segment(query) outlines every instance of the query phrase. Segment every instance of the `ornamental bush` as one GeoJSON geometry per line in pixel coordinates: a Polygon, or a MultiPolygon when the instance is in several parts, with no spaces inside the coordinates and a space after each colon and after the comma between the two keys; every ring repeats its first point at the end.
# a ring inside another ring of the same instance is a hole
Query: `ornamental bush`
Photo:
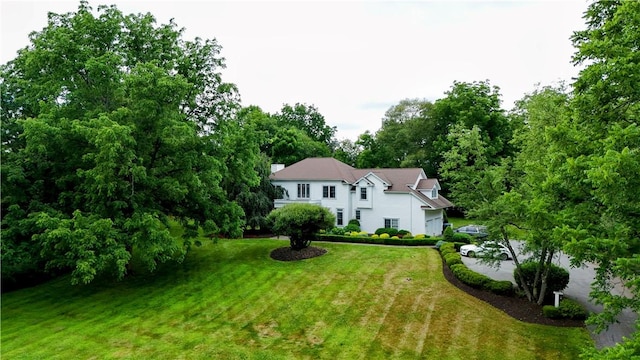
{"type": "Polygon", "coordinates": [[[448,253],[443,255],[443,258],[447,266],[451,267],[452,265],[457,264],[463,264],[460,253],[454,252],[452,253],[448,253]]]}
{"type": "Polygon", "coordinates": [[[453,233],[453,242],[458,242],[466,244],[470,244],[472,240],[473,239],[471,235],[463,233],[453,233]]]}
{"type": "Polygon", "coordinates": [[[469,269],[463,264],[453,264],[450,268],[455,277],[464,283],[472,287],[480,289],[486,288],[486,284],[492,281],[489,277],[475,272],[469,269]]]}
{"type": "Polygon", "coordinates": [[[443,233],[443,237],[445,241],[450,242],[454,242],[454,232],[452,228],[451,227],[447,227],[444,231],[443,233]]]}
{"type": "Polygon", "coordinates": [[[587,318],[588,314],[587,310],[583,306],[577,302],[571,299],[564,298],[560,301],[558,309],[562,317],[572,319],[579,320],[583,320],[587,318]]]}
{"type": "Polygon", "coordinates": [[[349,232],[353,232],[357,233],[361,231],[361,229],[359,225],[349,223],[348,225],[344,227],[344,230],[349,232]]]}
{"type": "MultiPolygon", "coordinates": [[[[549,274],[547,281],[547,290],[545,295],[557,291],[565,289],[569,282],[569,272],[565,269],[553,264],[549,264],[550,267],[549,274]]],[[[527,260],[521,264],[520,268],[527,284],[531,288],[532,288],[535,277],[538,262],[530,260],[527,260]]],[[[514,278],[519,288],[522,288],[522,284],[520,278],[517,274],[517,269],[514,269],[514,278]]],[[[541,289],[541,283],[539,280],[536,293],[539,293],[541,289]]]]}
{"type": "Polygon", "coordinates": [[[302,203],[300,204],[289,204],[274,210],[268,216],[268,220],[273,224],[271,228],[277,234],[289,235],[291,248],[295,250],[299,250],[308,247],[318,232],[322,229],[330,228],[335,222],[335,216],[326,208],[319,205],[302,203]]]}
{"type": "Polygon", "coordinates": [[[387,233],[383,233],[378,236],[382,239],[386,239],[390,238],[390,235],[387,233]]]}
{"type": "Polygon", "coordinates": [[[501,295],[510,296],[514,294],[514,286],[512,282],[507,280],[500,281],[496,280],[492,280],[486,284],[486,289],[496,294],[501,295]]]}
{"type": "Polygon", "coordinates": [[[379,235],[380,235],[384,233],[391,235],[389,236],[394,236],[398,234],[398,230],[393,228],[379,228],[374,232],[379,235]]]}

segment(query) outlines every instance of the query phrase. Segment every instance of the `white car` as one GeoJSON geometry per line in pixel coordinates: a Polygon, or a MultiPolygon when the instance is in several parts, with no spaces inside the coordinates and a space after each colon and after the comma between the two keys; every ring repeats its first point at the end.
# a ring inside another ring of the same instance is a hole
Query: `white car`
{"type": "Polygon", "coordinates": [[[490,256],[498,258],[502,260],[507,260],[511,259],[511,255],[509,250],[506,246],[496,242],[491,241],[487,241],[479,245],[472,244],[460,246],[460,254],[464,256],[473,257],[479,256],[481,257],[486,256],[490,256]]]}

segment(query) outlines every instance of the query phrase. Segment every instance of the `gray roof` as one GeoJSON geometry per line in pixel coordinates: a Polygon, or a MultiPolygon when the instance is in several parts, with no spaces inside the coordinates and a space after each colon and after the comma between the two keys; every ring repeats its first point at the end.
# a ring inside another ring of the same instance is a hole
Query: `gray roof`
{"type": "MultiPolygon", "coordinates": [[[[411,188],[421,176],[425,176],[423,170],[419,168],[394,168],[356,169],[333,158],[307,158],[270,175],[270,180],[326,180],[343,181],[347,183],[352,184],[371,173],[390,185],[387,191],[412,193],[426,203],[435,208],[443,208],[453,206],[447,199],[439,195],[437,199],[431,199],[418,191],[411,188]]],[[[436,179],[421,179],[418,183],[417,189],[430,190],[438,183],[436,179]]]]}

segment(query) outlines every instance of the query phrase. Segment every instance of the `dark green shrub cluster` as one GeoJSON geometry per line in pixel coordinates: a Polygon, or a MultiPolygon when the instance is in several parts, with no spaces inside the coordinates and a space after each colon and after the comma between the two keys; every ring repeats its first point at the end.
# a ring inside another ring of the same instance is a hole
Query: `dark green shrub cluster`
{"type": "Polygon", "coordinates": [[[375,234],[380,235],[385,233],[391,235],[389,236],[394,236],[398,234],[398,230],[393,228],[378,228],[375,232],[375,234]]]}
{"type": "MultiPolygon", "coordinates": [[[[569,272],[565,269],[553,264],[549,264],[550,268],[549,276],[547,280],[547,294],[556,291],[561,291],[569,284],[569,272]]],[[[520,267],[525,280],[529,287],[532,287],[535,277],[535,275],[538,264],[537,262],[528,260],[522,263],[520,267]]],[[[514,278],[519,288],[522,288],[521,278],[516,274],[517,269],[514,269],[514,278]]],[[[541,286],[540,280],[536,290],[539,293],[541,286]]]]}
{"type": "Polygon", "coordinates": [[[454,242],[454,232],[452,228],[451,227],[447,227],[444,231],[443,233],[443,237],[445,241],[450,242],[454,242]]]}
{"type": "Polygon", "coordinates": [[[560,319],[561,317],[559,309],[552,305],[545,305],[542,310],[543,312],[543,316],[553,319],[560,319]]]}
{"type": "Polygon", "coordinates": [[[397,236],[398,235],[404,237],[406,235],[410,235],[411,233],[410,231],[404,229],[398,230],[397,236]]]}
{"type": "Polygon", "coordinates": [[[328,233],[330,234],[337,235],[344,235],[346,232],[347,231],[343,228],[335,227],[331,229],[330,229],[328,233]]]}
{"type": "Polygon", "coordinates": [[[564,318],[568,318],[578,320],[584,320],[587,318],[588,314],[587,310],[580,304],[574,300],[565,298],[560,301],[559,307],[560,313],[564,318]]]}
{"type": "Polygon", "coordinates": [[[347,232],[360,232],[361,230],[360,226],[355,224],[351,224],[351,223],[344,227],[344,231],[347,232]]]}
{"type": "Polygon", "coordinates": [[[452,272],[459,280],[468,285],[475,288],[482,289],[486,289],[486,284],[493,280],[484,275],[478,273],[469,269],[463,264],[455,264],[450,267],[452,272]]]}
{"type": "Polygon", "coordinates": [[[470,244],[471,243],[473,238],[471,235],[463,233],[453,233],[453,242],[458,242],[466,244],[470,244]]]}
{"type": "Polygon", "coordinates": [[[484,275],[478,273],[468,268],[462,261],[460,254],[456,251],[455,244],[450,242],[443,242],[440,247],[440,251],[444,261],[451,270],[455,277],[465,284],[475,288],[491,291],[494,294],[510,296],[514,294],[514,289],[513,284],[509,281],[500,281],[494,280],[484,275]]]}
{"type": "Polygon", "coordinates": [[[456,250],[453,243],[447,242],[443,242],[445,243],[442,243],[439,249],[442,256],[444,256],[450,253],[456,253],[456,250]]]}
{"type": "Polygon", "coordinates": [[[588,313],[583,306],[574,300],[565,298],[561,300],[558,308],[552,305],[545,305],[543,308],[543,316],[554,319],[565,319],[584,320],[588,317],[588,313]]]}
{"type": "Polygon", "coordinates": [[[350,221],[349,219],[348,225],[355,225],[359,227],[360,227],[360,223],[359,220],[355,219],[351,219],[350,221]]]}
{"type": "Polygon", "coordinates": [[[446,264],[450,267],[453,265],[458,264],[463,264],[460,253],[455,252],[451,252],[453,253],[448,253],[443,255],[443,258],[446,264]]]}
{"type": "Polygon", "coordinates": [[[512,282],[507,280],[498,281],[496,280],[492,280],[486,284],[486,288],[493,293],[500,295],[510,296],[514,295],[515,291],[514,290],[514,286],[512,282]]]}

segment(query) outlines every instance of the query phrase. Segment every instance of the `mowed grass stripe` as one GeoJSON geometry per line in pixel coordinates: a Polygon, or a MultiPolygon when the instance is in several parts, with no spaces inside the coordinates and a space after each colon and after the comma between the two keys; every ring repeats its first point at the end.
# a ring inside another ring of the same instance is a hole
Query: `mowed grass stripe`
{"type": "Polygon", "coordinates": [[[579,353],[581,346],[592,346],[586,330],[546,327],[522,323],[449,285],[442,275],[440,258],[436,251],[426,248],[402,248],[325,243],[313,245],[327,248],[330,252],[318,258],[288,263],[274,261],[269,256],[270,251],[288,243],[275,240],[223,240],[195,249],[182,264],[166,264],[155,274],[137,273],[121,282],[103,282],[84,287],[69,286],[68,279],[60,279],[40,286],[2,295],[2,359],[65,359],[74,358],[119,359],[241,359],[415,359],[419,358],[460,359],[572,359],[579,353]]]}

